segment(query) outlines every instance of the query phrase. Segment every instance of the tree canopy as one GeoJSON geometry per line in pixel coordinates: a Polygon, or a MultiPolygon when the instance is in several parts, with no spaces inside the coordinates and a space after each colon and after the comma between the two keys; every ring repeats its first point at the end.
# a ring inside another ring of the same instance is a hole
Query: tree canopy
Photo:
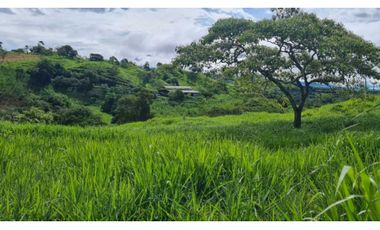
{"type": "Polygon", "coordinates": [[[72,48],[72,47],[68,45],[63,45],[65,46],[62,46],[58,48],[57,49],[57,53],[58,55],[70,58],[74,58],[78,56],[78,52],[72,48]]]}
{"type": "Polygon", "coordinates": [[[380,78],[378,63],[379,63],[379,49],[372,44],[344,28],[343,25],[328,19],[321,19],[314,15],[295,10],[291,12],[278,12],[272,20],[264,20],[256,22],[249,20],[232,18],[219,20],[209,29],[209,33],[199,41],[186,46],[177,47],[178,56],[174,62],[190,70],[197,71],[217,71],[237,77],[248,76],[273,82],[288,99],[294,111],[294,127],[301,128],[301,114],[308,96],[311,83],[330,84],[349,83],[360,78],[380,78]]]}

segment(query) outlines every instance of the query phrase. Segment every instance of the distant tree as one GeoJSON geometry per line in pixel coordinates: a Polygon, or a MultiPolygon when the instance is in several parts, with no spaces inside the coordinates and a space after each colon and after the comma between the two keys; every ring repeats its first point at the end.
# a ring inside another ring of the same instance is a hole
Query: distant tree
{"type": "Polygon", "coordinates": [[[139,119],[140,121],[144,121],[150,119],[152,116],[150,110],[150,105],[152,102],[153,97],[152,93],[144,89],[143,89],[137,94],[138,96],[138,102],[140,111],[139,114],[139,119]]]}
{"type": "Polygon", "coordinates": [[[69,45],[66,45],[62,46],[58,48],[57,49],[57,54],[61,56],[70,58],[74,58],[78,56],[78,52],[75,50],[69,45]]]}
{"type": "Polygon", "coordinates": [[[103,56],[99,54],[91,53],[90,56],[89,60],[92,61],[103,61],[104,60],[103,56]]]}
{"type": "Polygon", "coordinates": [[[271,10],[273,14],[272,19],[275,20],[284,19],[303,14],[303,11],[299,8],[271,8],[271,10]]]}
{"type": "Polygon", "coordinates": [[[158,67],[162,66],[162,64],[163,63],[159,62],[155,65],[158,67]]]}
{"type": "Polygon", "coordinates": [[[4,61],[7,54],[7,51],[5,49],[4,50],[2,46],[3,44],[4,43],[0,42],[0,56],[2,63],[4,61]]]}
{"type": "Polygon", "coordinates": [[[120,63],[118,59],[114,56],[111,56],[109,59],[110,62],[114,64],[119,65],[120,63]]]}
{"type": "Polygon", "coordinates": [[[116,108],[117,102],[117,98],[114,96],[107,96],[102,106],[101,107],[101,111],[107,113],[112,114],[113,112],[116,108]]]}
{"type": "Polygon", "coordinates": [[[128,64],[129,63],[128,59],[124,58],[120,61],[120,64],[124,66],[128,64]]]}
{"type": "Polygon", "coordinates": [[[143,66],[144,70],[149,71],[150,71],[150,67],[149,62],[145,62],[145,64],[143,66]]]}
{"type": "Polygon", "coordinates": [[[215,70],[222,72],[229,70],[235,70],[234,77],[240,77],[246,75],[272,82],[287,97],[294,111],[294,118],[293,125],[296,129],[301,127],[301,115],[307,99],[310,93],[310,85],[314,83],[327,84],[331,83],[338,84],[349,82],[353,79],[361,77],[380,78],[377,66],[380,58],[379,51],[373,44],[348,31],[340,24],[328,19],[319,19],[315,14],[297,13],[275,14],[275,20],[264,20],[256,22],[244,19],[223,19],[218,21],[209,29],[209,33],[199,41],[187,46],[177,48],[178,56],[176,62],[187,68],[193,68],[203,71],[215,70]]]}
{"type": "Polygon", "coordinates": [[[154,73],[150,72],[146,72],[148,73],[141,73],[140,78],[143,86],[144,86],[153,80],[155,77],[154,73]]]}
{"type": "Polygon", "coordinates": [[[37,45],[38,46],[32,46],[34,47],[30,48],[30,52],[36,54],[45,55],[49,55],[53,54],[53,50],[50,48],[49,49],[45,48],[45,45],[43,41],[39,41],[37,45]]]}

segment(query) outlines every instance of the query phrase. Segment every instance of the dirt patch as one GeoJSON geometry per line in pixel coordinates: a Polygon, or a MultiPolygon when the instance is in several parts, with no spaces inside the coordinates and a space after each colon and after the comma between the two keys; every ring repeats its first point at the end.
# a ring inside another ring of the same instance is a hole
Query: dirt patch
{"type": "Polygon", "coordinates": [[[20,54],[10,53],[6,55],[4,61],[12,62],[19,61],[25,61],[38,60],[40,59],[39,56],[31,54],[20,54]]]}

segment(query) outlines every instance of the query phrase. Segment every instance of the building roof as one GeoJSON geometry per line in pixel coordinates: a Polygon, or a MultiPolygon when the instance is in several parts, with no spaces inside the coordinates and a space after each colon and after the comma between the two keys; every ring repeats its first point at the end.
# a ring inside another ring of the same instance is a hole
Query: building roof
{"type": "Polygon", "coordinates": [[[182,90],[183,93],[198,93],[198,94],[201,92],[194,90],[182,90]]]}
{"type": "Polygon", "coordinates": [[[170,90],[192,90],[192,87],[190,86],[164,86],[165,89],[170,90]]]}

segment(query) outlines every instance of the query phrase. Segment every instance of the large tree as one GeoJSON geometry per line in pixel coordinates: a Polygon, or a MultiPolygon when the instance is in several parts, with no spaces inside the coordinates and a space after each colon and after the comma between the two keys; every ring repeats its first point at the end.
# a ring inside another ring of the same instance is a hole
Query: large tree
{"type": "Polygon", "coordinates": [[[379,60],[379,49],[369,42],[345,29],[343,25],[327,19],[320,19],[316,15],[294,10],[287,12],[282,10],[277,12],[272,20],[264,20],[256,22],[249,20],[232,18],[219,20],[209,29],[209,33],[200,40],[189,45],[177,48],[178,57],[175,62],[191,70],[200,71],[221,71],[237,77],[248,76],[269,81],[276,85],[288,99],[294,111],[294,128],[301,128],[301,115],[312,84],[317,83],[327,84],[331,83],[336,84],[346,83],[358,78],[379,78],[378,66],[379,60]]]}

